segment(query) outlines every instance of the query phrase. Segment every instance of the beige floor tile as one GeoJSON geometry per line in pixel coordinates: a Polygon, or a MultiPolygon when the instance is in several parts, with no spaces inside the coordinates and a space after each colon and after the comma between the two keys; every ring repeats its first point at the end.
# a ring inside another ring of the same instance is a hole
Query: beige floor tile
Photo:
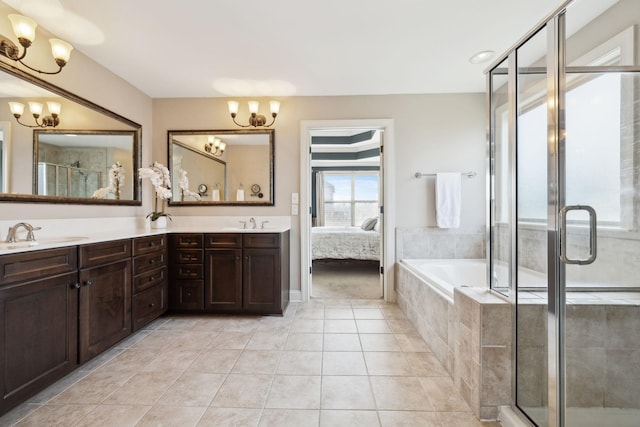
{"type": "MultiPolygon", "coordinates": [[[[76,370],[67,375],[60,380],[45,389],[27,400],[28,403],[40,404],[44,404],[90,374],[92,372],[81,370],[76,370]]],[[[4,424],[0,420],[0,426],[4,424]]]]}
{"type": "Polygon", "coordinates": [[[106,404],[118,404],[125,405],[129,404],[142,405],[153,405],[174,382],[177,378],[178,374],[171,372],[140,372],[132,377],[123,385],[112,393],[104,402],[106,404]]]}
{"type": "Polygon", "coordinates": [[[202,350],[171,349],[162,352],[146,366],[140,371],[149,372],[169,372],[167,371],[182,373],[196,360],[202,351],[202,350]]]}
{"type": "Polygon", "coordinates": [[[156,348],[143,348],[135,347],[124,350],[105,364],[100,369],[105,369],[109,371],[129,371],[133,373],[139,372],[160,355],[160,354],[156,348]]]}
{"type": "Polygon", "coordinates": [[[324,322],[324,333],[356,333],[358,332],[355,321],[352,319],[326,319],[324,322]]]}
{"type": "Polygon", "coordinates": [[[305,351],[285,351],[283,353],[277,370],[277,374],[282,375],[321,375],[322,371],[322,352],[317,351],[313,352],[305,351]]]}
{"type": "Polygon", "coordinates": [[[304,376],[282,375],[276,375],[273,382],[266,404],[265,408],[298,409],[320,409],[321,376],[304,376]]]}
{"type": "Polygon", "coordinates": [[[290,333],[287,341],[285,346],[285,350],[298,351],[322,351],[323,347],[323,334],[315,333],[290,333]]]}
{"type": "Polygon", "coordinates": [[[291,332],[296,333],[324,333],[324,320],[320,319],[312,319],[296,318],[293,323],[292,327],[291,332]]]}
{"type": "Polygon", "coordinates": [[[353,310],[355,319],[384,319],[383,313],[380,309],[376,308],[354,308],[353,310]]]}
{"type": "Polygon", "coordinates": [[[220,373],[222,374],[229,373],[235,364],[241,354],[241,350],[229,349],[207,348],[200,353],[200,354],[189,367],[187,371],[189,372],[212,373],[220,373]]]}
{"type": "Polygon", "coordinates": [[[163,330],[157,329],[136,344],[133,348],[166,348],[167,343],[171,343],[172,348],[179,348],[184,350],[191,349],[202,349],[207,347],[220,332],[187,331],[179,330],[163,330]]]}
{"type": "Polygon", "coordinates": [[[0,426],[12,426],[21,420],[42,407],[42,404],[23,403],[0,417],[0,426]]]}
{"type": "Polygon", "coordinates": [[[210,406],[220,407],[263,408],[266,401],[273,378],[271,375],[251,375],[229,374],[213,400],[210,406]]]}
{"type": "Polygon", "coordinates": [[[359,319],[361,320],[356,320],[357,329],[360,334],[369,333],[392,333],[392,331],[388,324],[386,320],[359,319]]]}
{"type": "Polygon", "coordinates": [[[241,354],[232,370],[233,373],[250,374],[275,374],[282,352],[280,351],[254,350],[244,350],[241,354]]]}
{"type": "Polygon", "coordinates": [[[262,411],[261,409],[239,408],[218,408],[210,407],[205,412],[197,426],[200,427],[257,427],[262,411]]]}
{"type": "Polygon", "coordinates": [[[408,361],[415,371],[417,376],[437,376],[450,377],[443,365],[438,360],[433,353],[405,353],[408,361]]]}
{"type": "Polygon", "coordinates": [[[305,308],[299,308],[296,312],[296,316],[295,314],[296,319],[325,319],[325,311],[324,307],[318,308],[320,307],[307,307],[305,308]]]}
{"type": "Polygon", "coordinates": [[[223,374],[214,374],[187,372],[177,379],[167,390],[158,401],[156,405],[179,406],[209,406],[209,405],[222,384],[226,376],[223,374]]]}
{"type": "Polygon", "coordinates": [[[395,337],[401,348],[405,352],[431,352],[431,350],[424,341],[419,335],[409,334],[395,334],[395,337]]]}
{"type": "Polygon", "coordinates": [[[319,410],[303,410],[281,409],[265,409],[260,420],[259,427],[317,427],[319,423],[319,410]]]}
{"type": "Polygon", "coordinates": [[[156,405],[151,408],[138,423],[136,427],[192,427],[196,426],[207,408],[205,407],[194,407],[174,406],[156,405]]]}
{"type": "Polygon", "coordinates": [[[416,372],[408,362],[406,358],[406,354],[401,352],[363,352],[369,375],[407,376],[416,376],[416,372]]]}
{"type": "Polygon", "coordinates": [[[230,319],[224,327],[224,331],[231,332],[253,332],[259,326],[260,322],[260,317],[239,317],[235,316],[230,318],[230,319]]]}
{"type": "Polygon", "coordinates": [[[49,427],[58,426],[67,426],[75,424],[88,414],[95,409],[96,405],[44,405],[19,422],[16,426],[25,427],[40,427],[45,426],[49,427]]]}
{"type": "Polygon", "coordinates": [[[396,305],[388,305],[390,306],[385,306],[380,308],[386,320],[387,319],[406,319],[406,316],[402,310],[396,305]]]}
{"type": "Polygon", "coordinates": [[[246,332],[240,331],[241,332],[233,331],[221,331],[216,337],[209,345],[210,348],[227,349],[237,349],[241,350],[245,348],[250,339],[253,334],[253,331],[246,332]]]}
{"type": "Polygon", "coordinates": [[[353,310],[349,307],[347,308],[335,308],[333,307],[329,308],[325,308],[325,319],[354,319],[354,315],[353,310]]]}
{"type": "Polygon", "coordinates": [[[447,377],[424,377],[420,379],[420,383],[427,394],[433,406],[435,411],[450,411],[469,412],[470,408],[456,389],[451,378],[447,377]]]}
{"type": "Polygon", "coordinates": [[[288,336],[287,332],[257,332],[257,330],[247,344],[245,349],[250,350],[283,350],[288,336]]]}
{"type": "Polygon", "coordinates": [[[122,427],[135,426],[151,408],[151,406],[125,405],[100,405],[87,415],[78,423],[73,427],[111,427],[115,426],[122,427]]]}
{"type": "Polygon", "coordinates": [[[394,335],[392,334],[360,334],[360,339],[362,346],[363,351],[391,351],[398,352],[402,350],[394,335]]]}
{"type": "Polygon", "coordinates": [[[96,404],[100,403],[129,380],[132,376],[137,375],[133,372],[126,372],[110,371],[102,369],[90,374],[79,381],[49,401],[48,403],[59,405],[62,404],[96,404]]]}
{"type": "Polygon", "coordinates": [[[362,349],[360,341],[358,334],[348,334],[324,334],[324,351],[361,351],[362,349]]]}
{"type": "Polygon", "coordinates": [[[442,426],[453,426],[476,427],[499,427],[502,425],[497,422],[482,422],[477,419],[472,413],[468,412],[437,412],[442,426]]]}
{"type": "Polygon", "coordinates": [[[406,334],[417,335],[418,333],[414,326],[409,320],[405,319],[387,319],[388,324],[392,331],[397,334],[401,333],[406,334]]]}
{"type": "Polygon", "coordinates": [[[323,376],[322,381],[322,399],[321,404],[323,409],[363,409],[376,410],[376,404],[370,384],[369,378],[365,376],[323,376]]]}
{"type": "Polygon", "coordinates": [[[417,377],[396,377],[372,376],[370,379],[378,410],[421,411],[433,411],[433,408],[417,377]]]}
{"type": "Polygon", "coordinates": [[[367,375],[366,366],[362,352],[323,352],[323,375],[367,375]]]}
{"type": "Polygon", "coordinates": [[[282,318],[278,318],[279,321],[265,322],[261,321],[257,328],[255,329],[255,333],[262,333],[266,332],[275,333],[282,333],[287,334],[291,328],[293,322],[293,318],[284,320],[282,318]]]}
{"type": "Polygon", "coordinates": [[[375,410],[363,411],[341,410],[322,410],[320,414],[320,427],[334,427],[338,426],[363,427],[379,427],[380,425],[378,418],[378,414],[375,410]]]}
{"type": "Polygon", "coordinates": [[[452,424],[442,425],[437,413],[433,412],[403,411],[380,411],[379,414],[381,425],[383,427],[395,427],[399,426],[416,427],[467,427],[465,424],[452,424]]]}
{"type": "Polygon", "coordinates": [[[352,308],[356,309],[360,309],[379,308],[385,304],[383,298],[372,298],[370,299],[351,299],[351,304],[352,308]]]}

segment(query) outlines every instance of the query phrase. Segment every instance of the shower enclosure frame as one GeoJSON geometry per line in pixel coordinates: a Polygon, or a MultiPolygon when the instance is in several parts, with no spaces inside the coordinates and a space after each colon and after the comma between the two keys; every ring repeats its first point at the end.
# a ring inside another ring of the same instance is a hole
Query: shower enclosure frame
{"type": "MultiPolygon", "coordinates": [[[[507,218],[509,222],[508,255],[509,283],[508,298],[513,307],[512,358],[512,408],[523,420],[530,422],[529,418],[517,405],[517,308],[518,233],[517,154],[516,146],[518,135],[518,78],[519,72],[517,50],[541,31],[546,31],[547,48],[545,58],[546,66],[539,74],[546,74],[548,167],[547,172],[548,197],[546,218],[548,293],[546,316],[547,320],[547,383],[548,427],[561,427],[565,425],[566,401],[566,364],[564,351],[566,310],[565,289],[565,263],[561,261],[561,220],[559,207],[565,206],[566,170],[565,159],[566,125],[565,114],[567,65],[565,52],[566,38],[566,9],[577,0],[566,0],[502,55],[486,70],[487,150],[487,172],[486,176],[487,206],[486,246],[487,260],[487,283],[493,283],[495,278],[493,250],[494,221],[497,216],[493,189],[495,181],[495,161],[496,121],[493,113],[494,75],[507,75],[508,135],[508,162],[506,183],[509,189],[505,192],[509,198],[507,218]],[[507,60],[509,69],[498,69],[507,60]]],[[[570,71],[579,73],[640,72],[640,67],[635,66],[578,67],[570,66],[570,71]]]]}

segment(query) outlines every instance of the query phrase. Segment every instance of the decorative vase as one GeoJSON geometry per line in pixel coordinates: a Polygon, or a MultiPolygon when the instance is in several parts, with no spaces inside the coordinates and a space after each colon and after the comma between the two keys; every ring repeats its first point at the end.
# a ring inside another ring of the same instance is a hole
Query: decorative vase
{"type": "Polygon", "coordinates": [[[150,221],[151,228],[161,229],[166,228],[167,224],[167,217],[165,216],[160,216],[154,221],[150,221]]]}

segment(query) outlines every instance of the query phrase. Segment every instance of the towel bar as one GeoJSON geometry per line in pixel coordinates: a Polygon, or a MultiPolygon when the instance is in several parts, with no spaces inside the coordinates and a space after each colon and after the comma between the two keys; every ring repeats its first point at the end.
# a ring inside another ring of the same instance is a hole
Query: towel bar
{"type": "MultiPolygon", "coordinates": [[[[417,172],[414,174],[415,178],[426,177],[436,176],[438,174],[434,173],[425,173],[417,172]]],[[[460,174],[467,177],[468,178],[473,178],[476,176],[476,172],[471,171],[469,172],[461,172],[460,174]]]]}

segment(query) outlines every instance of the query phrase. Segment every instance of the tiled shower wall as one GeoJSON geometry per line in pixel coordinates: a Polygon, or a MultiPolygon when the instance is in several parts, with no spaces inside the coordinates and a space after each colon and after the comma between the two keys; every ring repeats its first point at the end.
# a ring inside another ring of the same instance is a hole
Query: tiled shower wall
{"type": "Polygon", "coordinates": [[[483,227],[475,229],[442,229],[434,227],[397,227],[396,232],[396,252],[398,260],[405,259],[472,259],[485,258],[486,235],[483,227]]]}

